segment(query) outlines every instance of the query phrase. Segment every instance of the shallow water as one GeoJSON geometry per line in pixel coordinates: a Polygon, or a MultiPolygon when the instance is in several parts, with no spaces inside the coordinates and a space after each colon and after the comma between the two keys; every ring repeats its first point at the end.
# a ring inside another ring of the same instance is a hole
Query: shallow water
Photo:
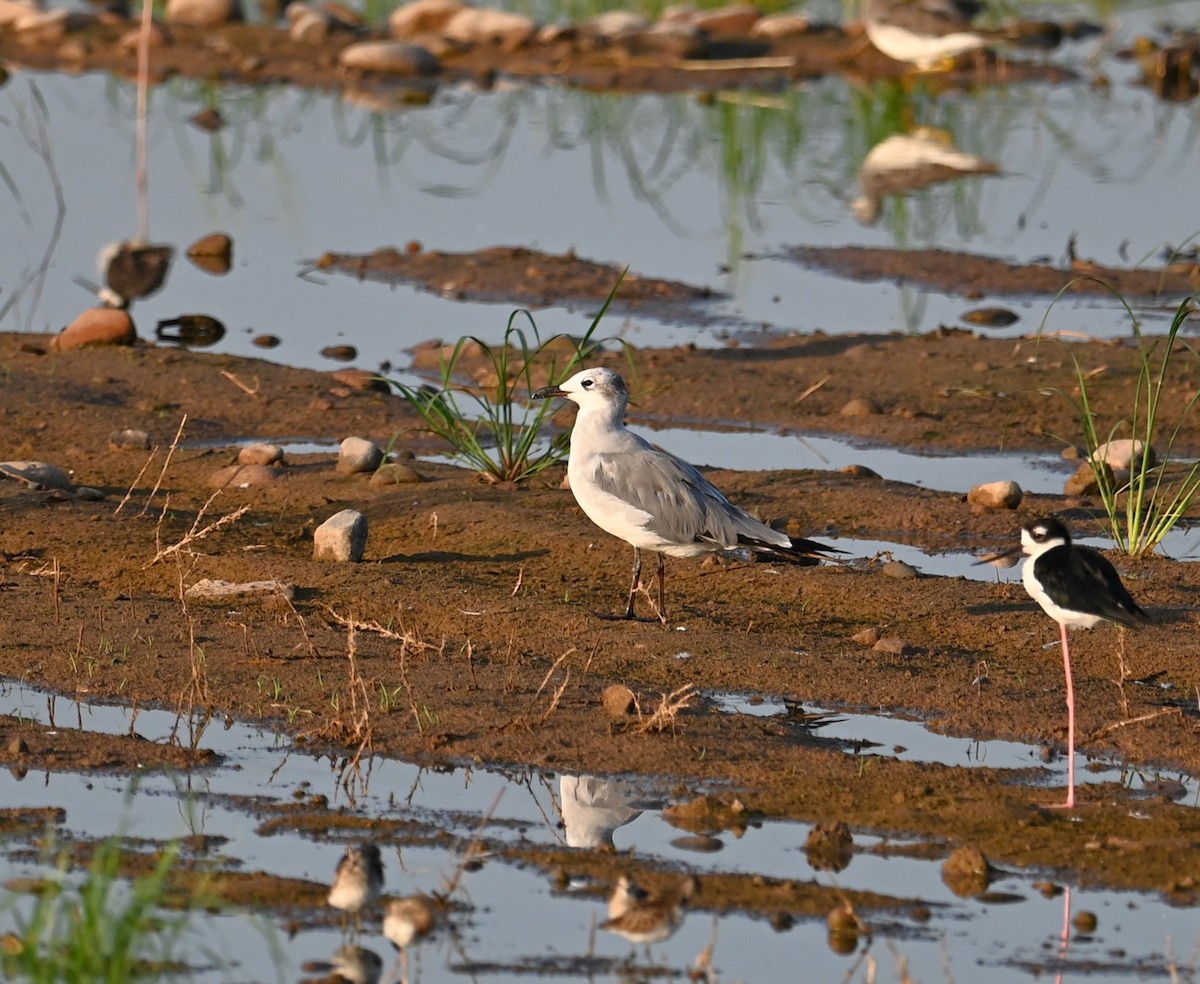
{"type": "MultiPolygon", "coordinates": [[[[299,365],[331,367],[318,351],[334,341],[357,346],[361,365],[406,364],[405,348],[430,337],[501,336],[511,305],[461,303],[405,287],[392,288],[336,274],[298,275],[324,251],[363,252],[416,239],[428,249],[469,250],[500,244],[521,244],[630,266],[637,273],[711,285],[733,296],[712,310],[724,322],[715,327],[611,316],[605,330],[639,346],[692,341],[717,345],[729,330],[926,331],[979,304],[886,283],[856,284],[769,257],[791,244],[938,245],[1025,261],[1061,257],[1073,233],[1081,255],[1108,263],[1135,262],[1195,234],[1194,219],[1177,208],[1192,192],[1197,133],[1195,105],[1166,105],[1132,84],[1132,65],[1104,56],[1098,64],[1112,88],[1090,85],[1098,42],[1066,46],[1052,58],[1080,72],[1078,83],[903,96],[883,84],[857,90],[835,77],[757,100],[731,93],[706,107],[689,96],[609,96],[553,88],[443,89],[431,104],[381,116],[331,96],[284,89],[221,89],[177,79],[154,93],[150,118],[151,238],[183,247],[202,234],[222,228],[235,239],[235,268],[217,280],[178,259],[165,290],[136,306],[143,334],[159,319],[199,311],[221,318],[230,330],[220,349],[258,356],[249,336],[270,331],[284,340],[268,357],[299,365]],[[962,148],[999,161],[1005,176],[946,184],[889,203],[878,226],[862,227],[849,214],[858,160],[906,114],[918,123],[947,129],[962,148]],[[229,124],[212,135],[187,122],[194,111],[217,105],[229,124]],[[743,171],[730,168],[725,149],[736,144],[744,152],[743,171]]],[[[70,320],[90,298],[71,278],[95,278],[95,255],[104,243],[132,234],[136,217],[132,168],[132,87],[95,74],[78,78],[18,72],[0,91],[0,119],[10,134],[2,160],[13,187],[0,187],[0,268],[12,271],[0,327],[53,330],[70,320]],[[65,198],[62,234],[50,242],[55,210],[52,164],[65,198]],[[45,279],[21,291],[18,270],[30,276],[48,253],[45,279]],[[46,102],[44,154],[38,152],[39,99],[46,102]],[[119,176],[97,195],[96,174],[119,176]]],[[[1045,328],[1103,336],[1128,334],[1130,324],[1117,304],[1097,299],[1056,304],[1045,328]]],[[[999,299],[1023,316],[1011,333],[1037,331],[1050,299],[999,299]]],[[[551,309],[536,313],[542,332],[581,331],[588,312],[551,309]]],[[[1124,18],[1111,43],[1127,38],[1148,20],[1124,18]]],[[[1156,9],[1153,19],[1170,20],[1179,5],[1156,9]]]]}
{"type": "MultiPolygon", "coordinates": [[[[714,965],[721,980],[770,980],[802,951],[813,980],[867,980],[867,961],[878,961],[878,981],[898,980],[901,960],[919,981],[948,979],[1002,982],[1044,968],[1057,954],[1065,898],[1046,898],[1032,885],[1037,875],[1003,873],[981,899],[959,899],[941,880],[939,863],[904,856],[904,843],[857,832],[854,859],[838,874],[813,869],[803,851],[808,825],[781,822],[752,825],[742,836],[720,835],[716,853],[697,854],[658,813],[669,797],[652,782],[458,769],[437,774],[395,761],[373,760],[368,786],[350,803],[329,761],[296,750],[266,731],[216,723],[203,732],[201,744],[226,756],[225,764],[183,777],[147,775],[133,788],[127,778],[32,772],[22,780],[0,771],[0,791],[6,802],[65,807],[67,832],[99,838],[116,832],[153,838],[194,833],[230,838],[221,850],[244,869],[321,882],[330,876],[343,847],[279,828],[263,837],[254,818],[229,806],[231,794],[285,802],[296,792],[328,795],[333,805],[371,817],[406,816],[435,823],[467,842],[480,824],[489,841],[549,845],[611,838],[617,849],[697,873],[736,872],[896,894],[929,907],[928,918],[908,912],[867,914],[876,936],[860,966],[828,949],[823,921],[803,921],[779,931],[760,918],[693,912],[675,937],[652,948],[654,963],[680,975],[716,934],[714,965]]],[[[463,899],[472,907],[453,936],[446,933],[418,949],[414,977],[428,981],[469,978],[467,967],[492,964],[484,979],[531,980],[553,966],[552,978],[622,979],[618,966],[630,951],[625,941],[601,931],[589,942],[605,905],[577,881],[557,890],[537,871],[488,860],[465,878],[463,899]]],[[[1147,965],[1160,971],[1168,953],[1190,969],[1200,938],[1193,915],[1147,895],[1074,889],[1071,905],[1098,914],[1099,929],[1086,938],[1076,933],[1062,967],[1122,980],[1147,965]]],[[[213,946],[236,968],[235,979],[294,980],[305,962],[329,960],[345,941],[335,922],[287,938],[284,925],[229,915],[196,917],[192,957],[213,946]],[[271,942],[280,943],[290,967],[276,967],[271,958],[271,942]]],[[[1038,769],[1037,749],[1009,742],[982,744],[928,734],[917,723],[838,710],[840,721],[814,730],[819,740],[881,742],[880,746],[846,754],[898,754],[914,760],[1038,769]]],[[[455,851],[399,845],[385,849],[386,889],[395,893],[438,890],[461,860],[455,851]]],[[[86,706],[59,699],[53,703],[59,727],[82,721],[89,729],[166,739],[178,720],[164,712],[86,706]]],[[[47,723],[48,697],[10,686],[0,709],[47,723]]],[[[753,704],[735,695],[716,695],[730,713],[780,713],[778,703],[753,704]]],[[[358,942],[391,964],[391,947],[370,921],[358,942]]],[[[0,856],[0,878],[32,874],[35,864],[0,856]]],[[[198,973],[198,980],[228,980],[228,967],[198,973]]],[[[1084,770],[1083,781],[1111,781],[1120,774],[1084,770]]],[[[1187,780],[1187,802],[1198,802],[1194,781],[1187,780]]],[[[1049,782],[1060,780],[1061,763],[1046,771],[1049,782]]]]}
{"type": "MultiPolygon", "coordinates": [[[[1081,255],[1112,265],[1148,257],[1195,234],[1194,198],[1199,104],[1167,105],[1130,83],[1135,70],[1104,55],[1097,64],[1113,86],[1090,85],[1097,41],[1052,56],[1080,72],[1080,82],[1055,87],[1019,86],[901,99],[885,85],[859,90],[834,77],[760,99],[725,93],[709,107],[688,96],[608,96],[543,87],[442,90],[431,105],[381,116],[330,95],[171,82],[151,99],[151,238],[181,247],[217,228],[235,237],[235,268],[218,280],[177,259],[166,289],[134,311],[145,336],[157,320],[192,311],[216,315],[230,330],[217,349],[329,369],[319,350],[334,342],[357,346],[360,366],[407,365],[406,348],[430,337],[501,336],[511,305],[466,303],[336,275],[299,275],[324,251],[361,252],[418,239],[428,249],[468,251],[499,244],[534,245],[728,291],[709,323],[611,316],[604,330],[638,345],[724,344],[727,335],[767,330],[846,332],[932,329],[980,303],[888,283],[852,284],[775,257],[790,245],[943,246],[1023,261],[1061,257],[1073,233],[1081,255]],[[1001,163],[1004,176],[942,185],[889,204],[879,225],[863,228],[849,214],[858,163],[902,113],[951,132],[960,147],[1001,163]],[[195,111],[215,102],[230,125],[209,135],[186,122],[195,111]],[[284,339],[270,354],[251,346],[250,337],[268,331],[284,339]],[[744,172],[726,166],[730,146],[747,151],[744,172]]],[[[658,812],[667,792],[637,779],[638,816],[611,832],[616,846],[697,871],[732,870],[918,896],[935,907],[930,922],[880,916],[870,952],[880,981],[900,980],[902,961],[917,980],[1005,981],[1063,970],[1066,980],[1162,975],[1170,955],[1193,977],[1200,943],[1193,913],[1132,893],[1074,890],[1071,904],[1098,913],[1101,928],[1057,959],[1064,898],[1044,899],[1031,885],[1034,875],[1005,875],[993,889],[1019,899],[961,900],[941,882],[936,863],[887,855],[887,843],[861,833],[852,864],[837,876],[814,871],[802,852],[807,826],[768,822],[706,856],[684,849],[658,812]]],[[[260,836],[255,819],[228,807],[231,793],[287,799],[301,787],[373,816],[403,812],[434,819],[466,840],[501,791],[488,837],[559,843],[560,777],[457,770],[440,775],[398,762],[374,761],[369,792],[350,805],[330,761],[292,751],[276,735],[236,725],[206,730],[203,743],[229,757],[225,765],[180,779],[147,775],[133,793],[123,777],[0,773],[0,794],[8,804],[65,806],[68,830],[82,836],[200,832],[231,838],[225,850],[249,868],[321,882],[331,874],[343,847],[289,832],[260,836]]],[[[123,81],[16,72],[0,92],[1,164],[12,185],[0,184],[1,329],[57,330],[92,300],[72,278],[96,278],[95,255],[104,243],[134,234],[132,87],[123,81]],[[66,209],[56,241],[53,167],[66,209]],[[38,152],[39,99],[46,105],[44,154],[38,152]]],[[[604,906],[572,885],[560,892],[538,871],[492,862],[465,881],[473,911],[457,942],[441,939],[421,949],[418,978],[468,978],[464,965],[496,962],[479,980],[532,979],[534,965],[552,964],[555,978],[585,977],[590,936],[604,906]]],[[[985,478],[1016,478],[1028,492],[1060,490],[1063,464],[1016,456],[928,458],[831,439],[755,433],[719,435],[645,429],[646,436],[696,463],[742,468],[824,468],[859,462],[890,478],[957,492],[985,478]]],[[[1048,785],[1062,782],[1064,762],[1042,763],[1035,746],[937,736],[916,722],[839,710],[844,721],[819,733],[854,755],[887,754],[972,767],[1041,770],[1048,785]]],[[[812,980],[867,980],[869,966],[831,952],[821,922],[803,921],[783,932],[735,913],[718,920],[714,964],[724,980],[771,980],[802,953],[812,980]]],[[[291,967],[276,968],[262,930],[239,915],[202,919],[197,944],[231,954],[237,974],[201,973],[199,979],[295,980],[304,961],[328,959],[343,942],[335,928],[306,931],[282,943],[291,967]]],[[[435,890],[460,861],[453,851],[407,846],[387,853],[389,891],[435,890]]],[[[1127,318],[1117,304],[1098,299],[1055,304],[1045,328],[1108,338],[1129,333],[1127,318]]],[[[901,544],[853,542],[856,555],[888,550],[927,573],[996,578],[966,553],[930,557],[901,544]]],[[[712,917],[696,912],[654,958],[678,975],[711,940],[712,917]]],[[[57,701],[57,721],[122,732],[130,727],[129,711],[57,701]]],[[[1008,336],[1036,331],[1049,309],[1048,298],[994,298],[1022,316],[1008,336]]],[[[1112,47],[1152,20],[1194,20],[1194,3],[1121,18],[1112,47]]],[[[627,943],[597,932],[595,978],[616,980],[627,943]]],[[[581,330],[591,312],[550,308],[535,314],[543,333],[581,330]]],[[[1094,763],[1079,780],[1144,782],[1113,763],[1094,763]]],[[[138,731],[161,739],[175,723],[168,714],[141,712],[138,731]]],[[[780,713],[780,704],[725,696],[730,713],[780,713]]],[[[45,721],[46,697],[12,690],[10,703],[45,721]]],[[[373,926],[362,941],[390,964],[390,948],[373,926]]],[[[6,855],[0,862],[4,879],[32,869],[6,855]]],[[[1195,540],[1181,533],[1175,555],[1196,556],[1195,540]]],[[[1182,779],[1188,804],[1199,795],[1191,776],[1182,779]]],[[[1146,311],[1151,331],[1163,324],[1163,312],[1146,311]]]]}

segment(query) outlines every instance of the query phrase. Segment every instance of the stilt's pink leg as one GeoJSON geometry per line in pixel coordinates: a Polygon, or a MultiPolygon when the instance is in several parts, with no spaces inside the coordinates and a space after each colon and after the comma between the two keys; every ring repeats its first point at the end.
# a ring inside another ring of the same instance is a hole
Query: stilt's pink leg
{"type": "Polygon", "coordinates": [[[1068,717],[1068,787],[1066,800],[1060,806],[1069,810],[1075,806],[1074,790],[1075,786],[1075,709],[1073,679],[1070,657],[1067,626],[1063,623],[1060,627],[1066,687],[1066,698],[1068,717]]]}

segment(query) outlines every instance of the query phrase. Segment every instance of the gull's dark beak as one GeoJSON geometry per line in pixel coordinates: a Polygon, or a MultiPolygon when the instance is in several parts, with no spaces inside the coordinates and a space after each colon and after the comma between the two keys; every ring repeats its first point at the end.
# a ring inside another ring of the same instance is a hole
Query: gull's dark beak
{"type": "Polygon", "coordinates": [[[546,386],[534,392],[531,395],[533,400],[542,400],[557,397],[564,397],[567,395],[562,389],[557,386],[546,386]]]}
{"type": "Polygon", "coordinates": [[[977,566],[985,564],[994,564],[1001,567],[1011,567],[1016,563],[1023,551],[1023,547],[1019,544],[1005,550],[987,553],[974,562],[972,566],[977,566]]]}

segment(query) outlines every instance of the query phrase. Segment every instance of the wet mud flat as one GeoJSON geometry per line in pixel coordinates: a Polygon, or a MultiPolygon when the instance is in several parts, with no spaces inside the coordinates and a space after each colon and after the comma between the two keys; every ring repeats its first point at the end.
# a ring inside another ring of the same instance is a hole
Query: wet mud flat
{"type": "MultiPolygon", "coordinates": [[[[1044,808],[1058,798],[1038,770],[970,769],[852,753],[799,718],[729,714],[713,696],[728,693],[903,713],[943,733],[1061,744],[1066,730],[1055,627],[1016,586],[950,578],[891,579],[869,562],[805,569],[733,559],[714,565],[674,561],[668,568],[669,625],[601,621],[624,598],[629,548],[592,528],[554,474],[517,488],[488,485],[466,470],[417,459],[420,484],[381,486],[335,472],[333,454],[295,454],[270,485],[214,491],[209,480],[250,439],[338,440],[352,432],[423,452],[429,443],[400,399],[377,391],[350,389],[330,375],[152,346],[53,355],[32,335],[3,335],[9,456],[54,461],[105,499],[0,482],[2,593],[0,675],[74,697],[214,712],[279,727],[314,747],[440,763],[506,764],[602,775],[637,773],[679,785],[681,801],[706,792],[718,806],[697,827],[713,829],[754,816],[828,823],[926,840],[938,851],[969,843],[998,864],[1047,870],[1090,883],[1161,891],[1188,902],[1200,884],[1194,849],[1200,817],[1165,791],[1146,797],[1112,783],[1087,783],[1075,814],[1044,808]],[[312,529],[344,506],[364,511],[372,528],[363,564],[320,564],[312,559],[312,529]],[[295,586],[294,597],[212,605],[185,599],[183,590],[205,576],[239,582],[275,579],[295,586]],[[114,450],[107,438],[122,427],[147,428],[158,451],[114,450]],[[601,696],[614,683],[631,688],[638,708],[610,714],[601,696]],[[185,412],[189,422],[165,472],[166,452],[185,412]],[[193,534],[244,506],[248,512],[199,538],[193,534]],[[879,650],[854,639],[868,629],[891,642],[879,650]]],[[[924,408],[920,414],[879,414],[879,433],[911,448],[995,448],[998,415],[952,392],[929,393],[930,362],[952,352],[963,372],[1013,374],[1006,421],[1043,407],[1033,424],[1004,429],[1005,446],[1061,447],[1048,433],[1072,433],[1070,413],[1039,392],[1070,388],[1074,369],[1063,355],[1029,366],[1027,344],[952,333],[868,339],[794,338],[773,351],[637,352],[639,409],[660,419],[732,417],[803,429],[860,433],[862,419],[839,416],[837,386],[854,389],[887,372],[895,405],[924,408]],[[867,370],[829,383],[798,404],[793,395],[857,344],[867,370]]],[[[1189,562],[1118,559],[1119,569],[1157,625],[1127,637],[1110,628],[1081,635],[1074,648],[1083,750],[1151,774],[1200,769],[1194,690],[1200,682],[1195,606],[1200,570],[1189,562]]],[[[729,496],[796,534],[885,537],[939,550],[993,548],[1011,543],[1021,522],[1054,511],[1082,532],[1095,532],[1095,502],[1029,495],[1018,511],[976,512],[958,495],[841,471],[712,472],[729,496]]],[[[4,764],[51,769],[54,751],[20,736],[21,721],[5,725],[4,764]]],[[[1116,380],[1133,373],[1133,352],[1120,346],[1077,346],[1116,380]]],[[[1179,392],[1196,383],[1190,370],[1180,370],[1179,392]]]]}

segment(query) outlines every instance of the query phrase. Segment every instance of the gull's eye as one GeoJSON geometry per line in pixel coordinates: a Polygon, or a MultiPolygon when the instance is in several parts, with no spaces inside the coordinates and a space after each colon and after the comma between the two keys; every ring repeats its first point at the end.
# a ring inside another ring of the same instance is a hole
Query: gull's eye
{"type": "Polygon", "coordinates": [[[589,389],[593,387],[594,383],[593,379],[586,379],[581,382],[581,386],[585,389],[589,389]]]}

